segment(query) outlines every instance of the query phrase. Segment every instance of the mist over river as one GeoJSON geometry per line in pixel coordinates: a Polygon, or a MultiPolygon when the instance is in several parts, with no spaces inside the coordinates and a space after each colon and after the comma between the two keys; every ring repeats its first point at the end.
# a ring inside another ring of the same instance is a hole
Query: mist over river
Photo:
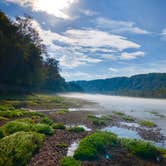
{"type": "Polygon", "coordinates": [[[112,112],[113,111],[118,111],[123,112],[128,115],[141,119],[153,121],[154,123],[158,125],[158,127],[162,129],[161,132],[162,133],[166,136],[166,99],[159,99],[143,98],[131,97],[115,96],[107,95],[95,94],[75,93],[65,93],[67,94],[62,94],[62,96],[81,99],[97,103],[97,105],[92,105],[91,107],[87,106],[90,111],[100,111],[101,114],[108,114],[112,112]],[[153,112],[157,113],[158,114],[153,114],[153,112]]]}

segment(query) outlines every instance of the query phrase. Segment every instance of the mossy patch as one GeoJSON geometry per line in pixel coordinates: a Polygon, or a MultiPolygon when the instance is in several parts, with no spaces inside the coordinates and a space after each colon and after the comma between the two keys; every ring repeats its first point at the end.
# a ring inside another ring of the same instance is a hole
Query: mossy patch
{"type": "Polygon", "coordinates": [[[60,160],[60,165],[63,166],[80,166],[81,165],[80,162],[71,157],[64,157],[64,158],[60,160]]]}
{"type": "Polygon", "coordinates": [[[150,127],[155,127],[156,125],[156,124],[150,121],[144,120],[142,120],[138,122],[141,126],[150,127]]]}

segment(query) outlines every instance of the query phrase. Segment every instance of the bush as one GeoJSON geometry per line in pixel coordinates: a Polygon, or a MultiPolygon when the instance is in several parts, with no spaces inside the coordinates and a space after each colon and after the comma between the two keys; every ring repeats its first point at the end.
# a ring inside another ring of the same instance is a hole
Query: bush
{"type": "Polygon", "coordinates": [[[141,157],[145,159],[156,159],[157,155],[158,152],[156,147],[150,143],[139,140],[127,139],[122,139],[121,142],[122,146],[126,147],[129,151],[136,155],[141,157]]]}
{"type": "Polygon", "coordinates": [[[55,129],[58,129],[65,130],[66,128],[64,124],[62,123],[55,123],[51,126],[55,129]]]}
{"type": "Polygon", "coordinates": [[[18,165],[22,166],[26,165],[29,160],[32,156],[41,146],[43,142],[44,136],[40,134],[33,132],[18,132],[16,133],[11,135],[3,138],[0,141],[0,165],[3,166],[14,166],[18,165]]]}
{"type": "Polygon", "coordinates": [[[22,122],[18,120],[14,120],[14,121],[9,122],[3,126],[1,128],[2,132],[3,130],[4,136],[12,134],[19,131],[27,131],[25,132],[30,131],[32,131],[33,125],[29,123],[25,122],[22,122]]]}
{"type": "Polygon", "coordinates": [[[41,119],[40,122],[40,123],[49,124],[47,125],[52,125],[53,124],[53,120],[50,119],[46,117],[45,117],[41,119]]]}
{"type": "Polygon", "coordinates": [[[80,166],[80,162],[71,157],[64,157],[64,158],[60,160],[60,165],[63,166],[80,166]]]}
{"type": "Polygon", "coordinates": [[[93,125],[100,126],[106,125],[106,119],[102,118],[103,117],[100,118],[92,115],[88,115],[88,119],[90,120],[93,125]]]}
{"type": "Polygon", "coordinates": [[[82,127],[80,127],[74,126],[76,127],[72,127],[68,129],[69,131],[78,133],[83,132],[86,130],[82,127]]]}
{"type": "Polygon", "coordinates": [[[105,153],[106,149],[110,147],[110,146],[114,146],[118,143],[118,139],[116,135],[109,132],[96,132],[82,139],[79,144],[78,148],[75,152],[74,154],[74,158],[81,160],[94,160],[98,158],[98,153],[103,154],[101,153],[105,153]]]}
{"type": "Polygon", "coordinates": [[[156,125],[156,124],[150,121],[143,120],[138,123],[142,126],[151,127],[155,127],[156,125]]]}
{"type": "Polygon", "coordinates": [[[40,133],[48,135],[52,135],[54,133],[54,129],[50,126],[46,124],[39,123],[35,125],[35,131],[40,133]]]}

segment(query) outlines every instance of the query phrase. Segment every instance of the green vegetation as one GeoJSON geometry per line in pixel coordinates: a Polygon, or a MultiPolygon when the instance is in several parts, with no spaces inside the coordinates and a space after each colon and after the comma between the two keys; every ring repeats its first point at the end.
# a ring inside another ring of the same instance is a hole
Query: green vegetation
{"type": "Polygon", "coordinates": [[[33,132],[18,132],[16,133],[11,135],[3,138],[0,141],[0,165],[9,166],[19,165],[23,166],[26,165],[29,160],[32,156],[41,146],[43,142],[44,136],[40,134],[33,132]]]}
{"type": "Polygon", "coordinates": [[[125,77],[109,78],[105,79],[86,81],[78,81],[70,82],[75,84],[81,87],[85,92],[92,93],[97,93],[112,94],[117,95],[134,96],[151,97],[166,98],[166,73],[150,73],[148,74],[144,74],[136,75],[129,77],[125,77]]]}
{"type": "Polygon", "coordinates": [[[56,113],[59,114],[64,114],[70,112],[66,109],[62,109],[64,110],[57,110],[56,113]]]}
{"type": "Polygon", "coordinates": [[[126,121],[130,121],[130,122],[134,121],[134,118],[128,115],[124,115],[120,117],[122,118],[122,119],[126,121]]]}
{"type": "Polygon", "coordinates": [[[0,121],[8,121],[9,119],[5,117],[0,116],[0,121]]]}
{"type": "Polygon", "coordinates": [[[53,128],[50,126],[46,124],[39,123],[35,125],[35,131],[40,133],[48,135],[52,135],[54,132],[53,128]]]}
{"type": "Polygon", "coordinates": [[[156,124],[150,121],[145,120],[141,120],[140,122],[139,120],[139,124],[142,126],[149,127],[155,127],[156,125],[156,124]]]}
{"type": "Polygon", "coordinates": [[[64,124],[62,123],[55,123],[51,126],[55,129],[58,129],[65,130],[66,128],[64,124]]]}
{"type": "Polygon", "coordinates": [[[166,117],[165,116],[160,114],[159,113],[155,111],[151,111],[150,113],[156,116],[158,116],[162,118],[166,117]]]}
{"type": "Polygon", "coordinates": [[[163,158],[166,159],[166,150],[161,148],[157,148],[163,158]]]}
{"type": "Polygon", "coordinates": [[[75,126],[68,129],[70,132],[81,133],[79,132],[84,132],[85,130],[83,127],[79,127],[75,126]]]}
{"type": "Polygon", "coordinates": [[[57,145],[57,147],[62,148],[67,148],[67,144],[65,143],[61,143],[57,145]]]}
{"type": "Polygon", "coordinates": [[[125,116],[125,114],[121,112],[113,111],[112,113],[116,115],[123,116],[125,116]]]}
{"type": "Polygon", "coordinates": [[[50,119],[46,117],[45,117],[41,119],[40,122],[40,123],[49,124],[47,125],[52,125],[53,124],[53,120],[50,119]]]}
{"type": "Polygon", "coordinates": [[[98,126],[102,126],[106,125],[106,121],[108,120],[101,118],[103,117],[97,117],[92,115],[88,115],[88,119],[93,125],[98,126]]]}
{"type": "Polygon", "coordinates": [[[136,155],[146,159],[156,159],[158,152],[157,148],[153,145],[150,143],[139,140],[127,139],[121,139],[121,142],[122,146],[126,147],[130,152],[136,155]]]}
{"type": "Polygon", "coordinates": [[[80,166],[81,165],[80,162],[71,157],[63,157],[65,158],[61,159],[60,164],[62,166],[80,166]]]}
{"type": "Polygon", "coordinates": [[[93,160],[97,159],[99,154],[105,153],[106,149],[110,147],[111,146],[115,146],[118,142],[117,136],[109,132],[96,132],[82,139],[79,144],[78,148],[75,152],[74,154],[74,158],[80,160],[93,160]]]}

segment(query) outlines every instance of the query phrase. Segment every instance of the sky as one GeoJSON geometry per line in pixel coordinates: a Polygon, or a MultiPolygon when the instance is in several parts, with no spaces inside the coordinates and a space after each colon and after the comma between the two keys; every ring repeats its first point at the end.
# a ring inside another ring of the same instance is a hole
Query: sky
{"type": "Polygon", "coordinates": [[[166,72],[166,0],[0,0],[0,9],[14,21],[15,16],[23,16],[27,14],[33,18],[33,25],[39,33],[44,43],[47,47],[48,54],[59,61],[61,75],[68,81],[75,80],[87,80],[100,79],[124,76],[129,76],[137,74],[157,72],[166,72]]]}

